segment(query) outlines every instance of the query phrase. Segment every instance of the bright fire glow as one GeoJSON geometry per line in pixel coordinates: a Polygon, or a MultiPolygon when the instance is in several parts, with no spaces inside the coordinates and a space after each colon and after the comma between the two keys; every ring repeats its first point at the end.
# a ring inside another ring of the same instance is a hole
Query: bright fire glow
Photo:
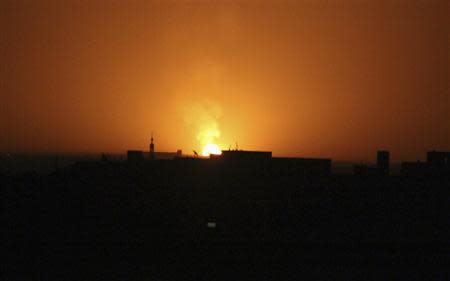
{"type": "Polygon", "coordinates": [[[218,155],[222,154],[222,152],[218,146],[218,145],[210,143],[209,143],[203,147],[202,156],[210,156],[211,154],[218,155]]]}
{"type": "MultiPolygon", "coordinates": [[[[183,104],[184,121],[189,125],[192,130],[196,132],[197,143],[193,146],[198,149],[201,156],[206,157],[210,156],[211,154],[218,155],[222,154],[221,148],[219,148],[221,133],[218,120],[221,114],[221,108],[217,103],[210,101],[200,100],[193,103],[189,101],[183,104]]],[[[197,154],[197,153],[194,149],[194,153],[197,154]]]]}

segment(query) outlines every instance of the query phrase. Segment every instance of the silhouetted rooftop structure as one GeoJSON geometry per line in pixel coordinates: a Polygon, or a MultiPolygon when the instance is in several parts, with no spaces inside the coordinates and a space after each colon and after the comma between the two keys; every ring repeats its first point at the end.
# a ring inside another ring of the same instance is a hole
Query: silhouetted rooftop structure
{"type": "Polygon", "coordinates": [[[378,172],[382,175],[387,175],[389,174],[390,164],[390,155],[389,151],[385,151],[383,150],[377,152],[377,168],[378,172]]]}
{"type": "Polygon", "coordinates": [[[128,150],[127,153],[127,160],[131,162],[133,162],[142,161],[144,158],[143,151],[137,150],[128,150]]]}
{"type": "Polygon", "coordinates": [[[403,162],[402,164],[401,171],[402,175],[408,176],[423,177],[435,177],[450,176],[450,152],[438,151],[428,151],[427,154],[427,162],[416,161],[418,162],[403,162]]]}
{"type": "Polygon", "coordinates": [[[180,149],[176,153],[166,152],[154,152],[151,154],[145,152],[133,150],[128,152],[128,163],[140,163],[141,169],[157,170],[163,173],[162,170],[171,170],[176,171],[177,176],[183,174],[193,176],[197,174],[219,175],[246,176],[299,176],[304,177],[316,175],[327,175],[331,174],[331,159],[322,158],[300,158],[272,157],[272,152],[268,151],[257,151],[235,150],[222,151],[222,155],[212,155],[208,158],[188,157],[183,157],[180,149]],[[167,162],[163,163],[157,162],[167,160],[167,162]],[[155,162],[151,166],[151,162],[155,162]]]}
{"type": "Polygon", "coordinates": [[[442,166],[449,166],[450,164],[450,152],[434,151],[429,151],[431,152],[427,152],[427,163],[431,164],[429,165],[442,166]]]}
{"type": "Polygon", "coordinates": [[[254,151],[234,150],[224,150],[226,151],[222,151],[222,155],[218,156],[226,160],[270,160],[272,157],[272,152],[262,151],[254,151]]]}
{"type": "Polygon", "coordinates": [[[380,151],[377,151],[377,162],[376,166],[372,166],[364,164],[359,164],[354,166],[354,174],[360,176],[385,176],[389,175],[390,169],[390,155],[389,151],[382,150],[378,150],[380,151]]]}
{"type": "Polygon", "coordinates": [[[153,134],[152,132],[151,136],[151,140],[149,148],[149,157],[150,159],[154,159],[155,154],[154,156],[155,149],[154,151],[154,145],[153,140],[154,142],[153,134]]]}
{"type": "Polygon", "coordinates": [[[372,166],[365,164],[356,164],[358,165],[354,165],[353,171],[355,175],[360,176],[376,176],[380,174],[378,168],[374,166],[372,166]]]}
{"type": "Polygon", "coordinates": [[[152,133],[148,152],[140,151],[142,150],[129,150],[127,153],[127,159],[132,162],[150,160],[172,160],[176,158],[177,157],[182,157],[182,151],[183,150],[179,149],[175,152],[155,152],[153,133],[152,133]]]}

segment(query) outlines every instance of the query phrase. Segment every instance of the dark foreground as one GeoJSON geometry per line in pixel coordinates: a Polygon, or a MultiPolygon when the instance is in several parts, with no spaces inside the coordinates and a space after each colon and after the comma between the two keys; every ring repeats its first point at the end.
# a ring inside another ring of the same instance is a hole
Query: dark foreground
{"type": "Polygon", "coordinates": [[[416,243],[385,244],[381,243],[350,244],[294,243],[242,243],[232,242],[210,243],[181,243],[174,242],[166,244],[126,243],[93,243],[29,244],[23,245],[26,249],[18,247],[13,250],[22,252],[6,262],[5,280],[303,280],[448,280],[450,272],[448,265],[448,248],[438,244],[416,243]]]}
{"type": "Polygon", "coordinates": [[[449,179],[416,179],[396,177],[374,178],[357,178],[349,176],[335,176],[314,179],[296,178],[198,178],[194,179],[165,176],[150,178],[135,172],[116,173],[101,176],[68,172],[45,177],[29,174],[22,177],[2,175],[2,218],[3,248],[7,258],[2,267],[3,280],[346,280],[450,280],[449,197],[449,179]]]}

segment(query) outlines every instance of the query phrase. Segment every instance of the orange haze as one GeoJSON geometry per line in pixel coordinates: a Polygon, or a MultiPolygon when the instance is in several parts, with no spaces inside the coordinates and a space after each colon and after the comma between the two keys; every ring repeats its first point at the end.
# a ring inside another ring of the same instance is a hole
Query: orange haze
{"type": "Polygon", "coordinates": [[[389,149],[395,160],[423,158],[425,151],[432,149],[449,149],[449,5],[447,0],[363,1],[359,0],[247,1],[19,1],[0,2],[1,61],[0,152],[124,152],[128,149],[147,149],[151,131],[155,132],[155,150],[174,151],[179,148],[186,152],[199,151],[210,141],[226,150],[237,142],[240,149],[272,150],[274,155],[325,156],[340,160],[370,160],[378,148],[389,149]]]}

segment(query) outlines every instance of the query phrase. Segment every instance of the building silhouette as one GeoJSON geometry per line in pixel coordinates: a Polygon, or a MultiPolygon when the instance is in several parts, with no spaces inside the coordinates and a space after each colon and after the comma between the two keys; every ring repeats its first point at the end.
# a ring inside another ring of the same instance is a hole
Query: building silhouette
{"type": "Polygon", "coordinates": [[[428,152],[427,153],[427,161],[430,165],[435,166],[446,166],[450,165],[450,152],[434,151],[430,151],[428,152]]]}
{"type": "Polygon", "coordinates": [[[377,165],[378,173],[381,175],[387,175],[389,174],[390,164],[390,155],[389,151],[383,151],[378,151],[377,154],[377,165]]]}
{"type": "Polygon", "coordinates": [[[389,175],[390,169],[390,155],[389,151],[384,150],[381,150],[377,151],[377,161],[376,166],[372,166],[364,164],[355,165],[354,168],[354,174],[360,176],[385,176],[389,175]]]}
{"type": "Polygon", "coordinates": [[[127,160],[130,162],[139,162],[143,160],[144,159],[144,155],[142,151],[138,150],[128,150],[127,153],[127,160]]]}
{"type": "Polygon", "coordinates": [[[152,133],[149,146],[149,151],[145,152],[141,150],[128,150],[127,153],[127,158],[128,162],[133,162],[133,163],[146,161],[159,160],[172,160],[178,157],[182,157],[182,151],[183,150],[179,149],[175,152],[157,152],[155,151],[155,147],[153,133],[152,133]]]}
{"type": "Polygon", "coordinates": [[[153,136],[153,132],[151,135],[151,140],[149,149],[150,159],[152,159],[153,161],[154,157],[154,146],[153,139],[154,141],[153,136]]]}
{"type": "Polygon", "coordinates": [[[401,169],[401,174],[405,176],[412,177],[439,177],[450,176],[450,152],[438,151],[428,151],[427,154],[427,158],[426,162],[419,161],[415,162],[402,162],[401,169]]]}

